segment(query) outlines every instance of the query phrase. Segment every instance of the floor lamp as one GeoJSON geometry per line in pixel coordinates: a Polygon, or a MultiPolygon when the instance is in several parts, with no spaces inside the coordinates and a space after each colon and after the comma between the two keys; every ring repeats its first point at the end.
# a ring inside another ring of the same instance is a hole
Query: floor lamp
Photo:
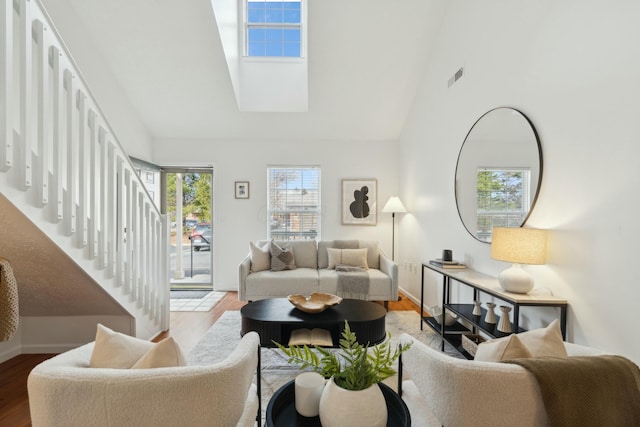
{"type": "Polygon", "coordinates": [[[406,213],[407,211],[403,204],[397,196],[392,196],[387,202],[381,212],[388,213],[392,213],[392,260],[395,260],[395,214],[398,213],[406,213]]]}

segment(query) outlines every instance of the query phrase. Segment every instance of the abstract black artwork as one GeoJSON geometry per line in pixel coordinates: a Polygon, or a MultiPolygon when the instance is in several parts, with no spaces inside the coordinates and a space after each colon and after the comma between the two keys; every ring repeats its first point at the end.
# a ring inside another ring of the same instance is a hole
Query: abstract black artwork
{"type": "Polygon", "coordinates": [[[377,181],[373,179],[348,180],[346,179],[342,181],[342,208],[343,214],[342,223],[346,225],[377,225],[377,181]]]}

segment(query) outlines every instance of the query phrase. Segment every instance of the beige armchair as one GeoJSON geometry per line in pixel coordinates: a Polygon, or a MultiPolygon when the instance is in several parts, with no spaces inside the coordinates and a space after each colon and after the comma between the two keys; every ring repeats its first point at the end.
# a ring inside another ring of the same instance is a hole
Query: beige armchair
{"type": "Polygon", "coordinates": [[[254,331],[244,335],[236,349],[223,361],[212,365],[146,369],[122,369],[88,368],[94,343],[90,343],[59,355],[40,364],[33,369],[28,378],[28,393],[33,427],[48,426],[106,426],[151,426],[255,426],[260,404],[259,388],[253,382],[254,374],[259,372],[259,337],[254,331]]]}
{"type": "MultiPolygon", "coordinates": [[[[407,334],[400,336],[400,342],[412,342],[412,347],[402,355],[402,367],[406,380],[401,382],[403,395],[410,410],[414,407],[434,416],[437,422],[422,425],[509,427],[514,426],[547,426],[547,417],[538,385],[533,375],[522,367],[514,364],[475,361],[455,358],[428,346],[407,334]]],[[[600,350],[569,343],[564,343],[569,356],[586,356],[603,354],[600,350]]]]}

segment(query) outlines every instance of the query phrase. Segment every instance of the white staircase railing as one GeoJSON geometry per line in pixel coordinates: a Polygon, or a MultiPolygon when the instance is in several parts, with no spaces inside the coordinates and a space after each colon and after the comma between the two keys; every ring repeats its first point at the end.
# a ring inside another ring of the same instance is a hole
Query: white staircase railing
{"type": "Polygon", "coordinates": [[[145,316],[162,329],[168,328],[169,299],[168,268],[168,226],[166,218],[157,209],[97,104],[50,19],[40,4],[34,0],[0,0],[0,173],[6,174],[5,185],[25,193],[25,200],[42,211],[49,222],[57,225],[56,230],[69,238],[73,247],[81,249],[83,257],[105,273],[91,275],[113,296],[120,294],[117,300],[127,302],[135,317],[145,316]]]}

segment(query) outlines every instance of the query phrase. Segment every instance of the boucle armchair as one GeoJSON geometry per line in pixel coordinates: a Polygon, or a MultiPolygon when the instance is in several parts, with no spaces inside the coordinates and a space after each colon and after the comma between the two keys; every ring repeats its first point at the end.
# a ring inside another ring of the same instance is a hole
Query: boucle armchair
{"type": "MultiPolygon", "coordinates": [[[[410,391],[417,389],[422,399],[422,405],[428,407],[439,421],[439,425],[460,427],[475,426],[509,427],[514,426],[547,426],[547,417],[538,385],[533,375],[520,366],[506,363],[475,361],[455,358],[428,346],[407,334],[400,336],[400,342],[412,342],[412,347],[401,356],[405,376],[411,379],[402,382],[403,392],[406,387],[410,391]]],[[[603,354],[600,350],[564,342],[565,347],[569,356],[589,356],[603,354]]]]}
{"type": "Polygon", "coordinates": [[[259,371],[259,338],[255,331],[244,335],[236,349],[221,362],[211,365],[145,369],[122,369],[88,368],[94,343],[90,343],[47,360],[34,368],[28,377],[28,392],[33,427],[50,426],[119,426],[230,426],[255,426],[259,408],[259,397],[257,387],[253,382],[254,374],[259,371]]]}

